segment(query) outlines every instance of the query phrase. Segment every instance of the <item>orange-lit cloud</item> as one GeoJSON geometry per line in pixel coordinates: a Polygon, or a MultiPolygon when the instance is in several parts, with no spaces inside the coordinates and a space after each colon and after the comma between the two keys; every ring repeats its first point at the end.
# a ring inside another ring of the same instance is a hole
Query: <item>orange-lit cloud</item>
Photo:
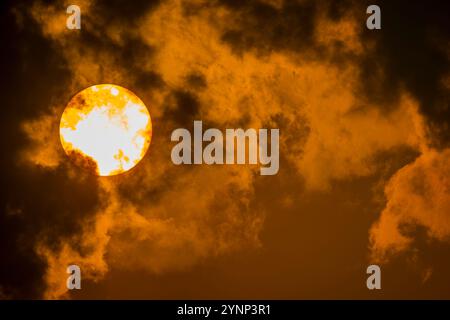
{"type": "Polygon", "coordinates": [[[449,214],[450,210],[450,150],[446,149],[441,151],[431,150],[426,151],[412,163],[399,170],[390,180],[385,189],[387,203],[378,221],[372,228],[370,233],[371,239],[371,247],[374,259],[383,261],[390,258],[392,254],[406,250],[413,244],[414,235],[408,232],[408,226],[420,226],[425,228],[429,238],[441,241],[448,241],[450,236],[449,214]]]}
{"type": "MultiPolygon", "coordinates": [[[[426,151],[427,133],[416,100],[403,88],[400,99],[380,104],[371,101],[361,93],[361,67],[359,60],[373,53],[371,47],[361,44],[359,25],[352,11],[337,21],[320,14],[314,17],[313,39],[316,46],[327,48],[320,57],[316,48],[306,46],[299,50],[288,50],[283,43],[280,50],[251,49],[240,52],[223,38],[227,31],[239,29],[242,19],[227,7],[208,5],[208,1],[196,1],[190,13],[184,1],[170,0],[150,9],[137,19],[125,24],[121,19],[108,21],[87,2],[81,5],[84,22],[79,35],[73,36],[59,26],[66,14],[55,14],[57,8],[35,5],[31,12],[42,31],[63,54],[72,77],[65,97],[60,97],[51,113],[25,122],[22,127],[32,143],[25,156],[30,165],[53,169],[64,164],[65,159],[57,136],[48,133],[43,127],[57,128],[64,105],[73,93],[96,83],[114,83],[131,89],[144,100],[156,124],[155,139],[146,158],[130,172],[111,180],[100,180],[100,204],[93,215],[82,222],[83,230],[76,238],[63,240],[60,248],[54,249],[41,242],[36,251],[47,260],[47,298],[57,298],[65,295],[66,266],[71,263],[79,264],[88,279],[99,279],[111,268],[141,269],[156,273],[189,267],[207,258],[241,249],[260,246],[259,235],[264,225],[265,212],[253,209],[255,174],[253,167],[175,167],[170,161],[170,130],[180,125],[189,125],[194,120],[201,120],[217,127],[280,128],[280,153],[295,170],[291,177],[304,181],[306,191],[328,191],[334,182],[372,175],[378,170],[377,155],[402,146],[423,153],[418,159],[395,174],[386,188],[388,203],[371,235],[374,251],[383,253],[389,249],[402,250],[412,241],[399,231],[400,224],[411,221],[428,227],[433,238],[444,239],[450,231],[440,222],[448,205],[445,188],[448,183],[442,176],[448,171],[448,152],[426,151]],[[415,186],[411,174],[431,188],[415,196],[411,192],[415,186]],[[147,90],[139,89],[140,76],[158,75],[147,90]],[[96,44],[82,40],[83,34],[98,40],[96,44]],[[130,50],[130,56],[119,56],[117,52],[130,50]],[[339,64],[331,56],[343,55],[339,64]],[[177,101],[189,96],[187,105],[177,101]],[[429,202],[435,203],[432,209],[426,208],[429,202]],[[138,42],[140,50],[133,51],[138,42]],[[108,28],[99,28],[106,23],[108,28]]],[[[283,6],[283,1],[266,1],[275,11],[283,6]]]]}

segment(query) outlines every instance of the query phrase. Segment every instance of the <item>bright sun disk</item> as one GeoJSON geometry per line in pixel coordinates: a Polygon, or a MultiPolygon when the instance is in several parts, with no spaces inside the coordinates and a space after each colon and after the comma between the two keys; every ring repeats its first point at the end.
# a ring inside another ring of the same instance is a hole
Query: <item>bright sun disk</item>
{"type": "Polygon", "coordinates": [[[84,89],[73,97],[68,104],[61,118],[60,127],[60,139],[65,152],[79,164],[93,168],[99,176],[115,175],[126,171],[132,168],[143,158],[150,144],[152,131],[152,125],[150,115],[144,103],[132,92],[120,86],[109,84],[101,84],[84,89]]]}

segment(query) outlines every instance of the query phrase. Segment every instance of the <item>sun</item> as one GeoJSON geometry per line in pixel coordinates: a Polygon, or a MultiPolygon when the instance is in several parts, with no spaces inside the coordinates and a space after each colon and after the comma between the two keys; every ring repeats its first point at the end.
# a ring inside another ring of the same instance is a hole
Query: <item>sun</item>
{"type": "Polygon", "coordinates": [[[69,102],[62,115],[60,123],[60,139],[66,154],[76,162],[95,171],[99,176],[109,176],[119,174],[131,169],[143,158],[150,144],[152,132],[151,117],[144,103],[133,93],[129,90],[119,86],[110,84],[102,84],[89,87],[76,94],[69,102]]]}

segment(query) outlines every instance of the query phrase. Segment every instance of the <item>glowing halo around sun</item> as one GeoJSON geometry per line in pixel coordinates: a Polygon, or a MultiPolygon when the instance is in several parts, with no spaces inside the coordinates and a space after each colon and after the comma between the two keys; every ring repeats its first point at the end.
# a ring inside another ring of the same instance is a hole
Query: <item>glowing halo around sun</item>
{"type": "Polygon", "coordinates": [[[60,123],[60,139],[66,154],[78,164],[91,169],[101,176],[109,176],[119,174],[131,169],[143,158],[150,144],[152,132],[151,117],[145,105],[134,93],[120,86],[109,84],[101,84],[89,87],[76,94],[69,102],[62,115],[60,123]]]}

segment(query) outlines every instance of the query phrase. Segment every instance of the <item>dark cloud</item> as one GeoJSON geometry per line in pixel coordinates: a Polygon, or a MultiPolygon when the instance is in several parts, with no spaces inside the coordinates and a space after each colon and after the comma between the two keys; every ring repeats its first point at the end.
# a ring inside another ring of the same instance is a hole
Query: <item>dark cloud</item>
{"type": "Polygon", "coordinates": [[[422,112],[430,122],[434,137],[433,141],[438,146],[447,146],[450,140],[450,126],[449,89],[443,85],[444,77],[449,77],[449,52],[450,26],[448,15],[450,3],[438,0],[432,1],[295,1],[288,0],[281,3],[279,8],[266,1],[244,1],[224,0],[218,2],[236,13],[236,25],[232,24],[222,36],[223,41],[229,44],[237,55],[250,50],[265,54],[275,51],[286,50],[297,52],[310,52],[314,59],[329,59],[337,65],[350,61],[359,61],[362,71],[360,79],[362,92],[368,101],[384,106],[398,100],[405,88],[419,100],[422,112]],[[351,11],[360,21],[360,42],[371,48],[365,55],[358,57],[346,52],[338,41],[334,43],[335,51],[317,43],[314,33],[318,14],[324,13],[332,19],[338,21],[351,11]],[[371,31],[365,27],[366,17],[365,9],[372,4],[377,4],[381,7],[382,17],[382,30],[371,31]]]}
{"type": "Polygon", "coordinates": [[[20,160],[20,151],[30,143],[20,126],[23,121],[49,111],[54,101],[53,97],[61,94],[64,89],[64,85],[69,83],[69,73],[65,67],[65,62],[49,41],[39,35],[39,28],[26,16],[22,16],[24,27],[16,24],[16,17],[11,8],[3,8],[0,19],[2,24],[0,29],[3,46],[1,59],[6,77],[2,77],[1,86],[3,101],[0,129],[2,155],[0,165],[1,186],[0,199],[0,260],[2,261],[0,269],[0,285],[6,297],[39,298],[46,287],[43,278],[46,264],[36,253],[36,246],[40,240],[51,248],[57,248],[62,238],[71,238],[79,233],[82,221],[89,218],[98,204],[96,181],[73,168],[61,167],[56,170],[49,171],[24,165],[20,160]],[[77,177],[67,175],[68,170],[75,170],[77,177]]]}
{"type": "MultiPolygon", "coordinates": [[[[15,23],[15,18],[9,7],[3,5],[0,20],[1,26],[0,31],[3,44],[1,54],[2,68],[7,76],[2,78],[1,88],[3,103],[0,130],[2,136],[1,143],[2,154],[0,166],[1,183],[0,202],[0,234],[1,240],[0,259],[2,263],[0,270],[0,284],[5,295],[15,297],[37,297],[41,294],[44,284],[42,276],[46,264],[38,258],[33,247],[35,229],[31,220],[27,226],[23,220],[25,219],[21,200],[12,191],[26,186],[25,182],[17,177],[18,168],[15,162],[17,152],[26,142],[19,129],[19,122],[22,118],[39,112],[34,103],[33,96],[37,98],[43,98],[43,94],[50,101],[48,90],[42,90],[46,80],[52,83],[52,76],[61,78],[61,74],[44,73],[45,67],[43,63],[51,61],[54,54],[39,54],[49,50],[48,42],[42,39],[36,39],[32,31],[19,30],[15,23]],[[32,86],[22,81],[21,77],[30,72],[41,72],[44,79],[32,86]],[[30,52],[37,48],[38,52],[30,52]],[[16,199],[11,199],[12,194],[16,199]],[[23,63],[26,59],[28,63],[23,63]]],[[[23,194],[24,198],[34,198],[33,194],[23,194]]],[[[34,216],[40,214],[36,211],[34,216]]]]}
{"type": "Polygon", "coordinates": [[[203,89],[207,87],[207,84],[206,79],[204,75],[200,73],[194,73],[196,72],[189,74],[186,79],[188,85],[194,88],[195,89],[203,89]]]}
{"type": "Polygon", "coordinates": [[[164,117],[168,119],[172,119],[178,126],[185,127],[189,127],[192,125],[193,121],[198,119],[199,113],[199,103],[198,99],[195,94],[187,91],[181,90],[174,90],[173,93],[168,96],[166,102],[166,106],[164,107],[165,113],[164,117]]]}
{"type": "MultiPolygon", "coordinates": [[[[403,87],[420,101],[421,111],[432,124],[436,145],[445,146],[450,142],[448,98],[448,89],[442,85],[442,79],[448,75],[449,4],[442,2],[377,1],[382,9],[382,31],[368,31],[365,27],[365,3],[350,1],[275,1],[223,0],[201,6],[185,4],[187,14],[197,15],[204,9],[225,8],[231,12],[232,20],[220,34],[221,40],[238,56],[251,52],[261,57],[274,53],[301,54],[302,60],[326,60],[338,68],[348,63],[356,63],[362,70],[358,94],[362,93],[362,99],[378,105],[384,111],[389,111],[400,98],[403,87]],[[351,53],[340,39],[324,46],[315,35],[319,15],[324,15],[335,22],[344,21],[348,14],[355,15],[360,23],[357,36],[360,43],[366,44],[364,54],[351,53]]],[[[62,242],[67,242],[82,255],[87,255],[91,249],[77,245],[83,226],[89,225],[101,205],[98,181],[70,164],[63,164],[52,170],[22,165],[19,153],[31,143],[22,130],[21,124],[48,112],[56,104],[64,104],[74,92],[66,92],[78,74],[73,71],[61,45],[45,36],[39,24],[27,14],[27,4],[14,4],[15,12],[4,1],[1,6],[0,29],[2,42],[1,59],[5,76],[1,80],[3,103],[0,131],[2,154],[0,165],[1,186],[0,205],[0,295],[24,298],[41,297],[46,285],[44,278],[46,263],[36,252],[36,242],[42,242],[51,250],[58,252],[62,242]]],[[[101,71],[85,83],[110,82],[115,75],[107,67],[117,63],[118,70],[126,72],[122,85],[131,87],[138,95],[153,98],[148,92],[160,92],[162,104],[155,112],[154,133],[152,143],[152,160],[146,159],[137,166],[149,167],[148,162],[169,163],[170,147],[167,142],[171,130],[180,127],[191,128],[193,120],[201,119],[202,112],[214,109],[214,105],[205,107],[201,95],[213,85],[204,71],[200,72],[189,65],[190,70],[183,70],[181,82],[172,86],[161,73],[141,64],[154,58],[158,51],[157,46],[150,45],[138,33],[124,32],[116,39],[108,35],[109,27],[120,26],[122,31],[139,27],[142,18],[160,5],[163,1],[141,1],[130,3],[118,1],[95,1],[86,21],[91,24],[82,34],[67,34],[67,39],[80,55],[80,65],[90,56],[101,71]],[[111,61],[103,61],[106,52],[111,61]]],[[[324,277],[317,271],[317,265],[326,265],[328,256],[340,269],[347,268],[347,261],[333,251],[336,247],[350,259],[353,254],[350,247],[357,251],[358,269],[365,260],[368,228],[373,217],[360,215],[371,200],[372,193],[365,191],[377,182],[349,182],[340,194],[331,196],[323,195],[311,201],[285,200],[294,205],[280,213],[280,194],[295,198],[306,189],[303,183],[290,182],[296,169],[288,167],[276,184],[266,181],[257,187],[263,205],[273,212],[282,214],[282,219],[272,215],[266,236],[270,254],[264,258],[256,257],[251,265],[264,265],[267,261],[281,273],[285,273],[283,262],[295,256],[295,267],[304,267],[305,251],[313,256],[304,274],[313,273],[318,280],[324,277]],[[323,225],[322,212],[330,222],[329,230],[338,244],[330,247],[327,239],[317,232],[323,225]],[[344,225],[362,225],[354,237],[349,233],[340,241],[345,230],[341,219],[351,206],[351,215],[345,218],[344,225]],[[325,255],[314,254],[311,243],[319,243],[325,255]],[[355,195],[364,200],[356,203],[341,201],[355,195]],[[316,212],[318,217],[302,215],[303,212],[316,212]],[[301,254],[295,241],[301,242],[301,254]],[[343,215],[335,216],[336,207],[343,215]]],[[[135,176],[119,185],[117,194],[144,210],[150,202],[155,207],[165,201],[179,221],[205,220],[195,241],[201,242],[203,234],[208,232],[216,236],[219,230],[225,233],[223,242],[212,242],[211,247],[223,245],[237,234],[237,241],[254,235],[246,229],[253,221],[246,208],[251,188],[239,188],[240,181],[227,183],[228,175],[219,176],[225,183],[204,207],[215,216],[196,217],[197,208],[193,205],[186,218],[182,202],[179,206],[174,205],[180,195],[189,198],[190,194],[183,194],[194,185],[182,180],[192,174],[202,183],[210,183],[213,173],[203,176],[187,168],[156,168],[159,172],[136,171],[135,176]],[[227,210],[235,205],[235,211],[227,221],[227,210]],[[150,179],[158,174],[163,177],[156,183],[150,179]],[[145,179],[149,180],[144,188],[138,188],[145,179]]],[[[291,115],[289,109],[282,109],[262,119],[275,123],[290,134],[284,142],[294,156],[302,154],[312,128],[302,114],[291,115]]],[[[251,97],[242,97],[238,103],[224,112],[237,114],[236,119],[217,116],[204,121],[205,128],[223,125],[247,127],[255,117],[251,97]]],[[[303,283],[292,281],[286,277],[283,283],[291,290],[283,296],[295,297],[303,283]]],[[[334,175],[333,167],[326,163],[331,173],[326,179],[347,177],[347,171],[334,175]]],[[[409,149],[400,155],[402,165],[414,158],[409,149]]],[[[278,282],[270,268],[262,269],[276,287],[278,282]]],[[[357,157],[343,158],[351,164],[365,162],[357,157]]],[[[171,233],[162,229],[167,238],[177,235],[183,240],[184,233],[171,233]]],[[[339,158],[341,145],[329,157],[339,158]]],[[[349,271],[345,270],[346,280],[354,281],[349,271]]],[[[230,77],[233,86],[239,87],[240,82],[230,77]]],[[[343,126],[344,136],[353,128],[343,126]]],[[[321,281],[320,286],[325,292],[328,284],[321,281]]],[[[247,274],[253,275],[253,268],[246,267],[247,274]]],[[[171,249],[176,253],[184,243],[171,249]]],[[[293,79],[285,76],[285,86],[293,79]]],[[[320,74],[312,79],[327,79],[320,74]]],[[[268,77],[279,74],[266,71],[268,77]]],[[[323,158],[323,148],[318,151],[323,158]]],[[[261,208],[251,208],[257,213],[261,208]]]]}
{"type": "MultiPolygon", "coordinates": [[[[119,0],[100,0],[94,2],[94,8],[95,16],[102,17],[102,22],[109,23],[113,23],[113,21],[118,21],[129,24],[135,24],[135,25],[139,23],[138,19],[151,10],[158,6],[161,2],[161,0],[142,0],[134,1],[131,3],[119,0]]],[[[99,27],[103,28],[107,25],[102,23],[99,27]]]]}

